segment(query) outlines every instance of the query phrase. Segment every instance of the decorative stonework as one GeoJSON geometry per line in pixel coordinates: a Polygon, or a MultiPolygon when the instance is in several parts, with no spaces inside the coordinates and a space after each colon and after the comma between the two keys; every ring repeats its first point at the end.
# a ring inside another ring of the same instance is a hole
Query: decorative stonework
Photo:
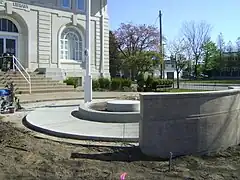
{"type": "Polygon", "coordinates": [[[38,38],[38,53],[39,63],[42,64],[49,64],[49,63],[51,60],[51,13],[38,11],[38,29],[39,33],[38,38]]]}

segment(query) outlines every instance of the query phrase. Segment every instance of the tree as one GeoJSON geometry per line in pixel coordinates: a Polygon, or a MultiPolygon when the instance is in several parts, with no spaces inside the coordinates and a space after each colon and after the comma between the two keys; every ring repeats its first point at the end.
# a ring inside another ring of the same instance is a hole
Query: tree
{"type": "Polygon", "coordinates": [[[144,51],[142,52],[138,52],[134,55],[129,57],[127,61],[125,61],[125,65],[128,67],[130,67],[134,66],[138,74],[143,74],[147,72],[151,73],[158,65],[159,67],[160,61],[160,54],[154,51],[144,51]]]}
{"type": "Polygon", "coordinates": [[[221,32],[218,36],[217,41],[217,46],[220,51],[220,55],[222,55],[222,54],[225,50],[225,43],[224,38],[222,33],[221,32]]]}
{"type": "Polygon", "coordinates": [[[120,57],[120,53],[118,49],[118,44],[116,39],[112,31],[109,31],[109,65],[110,71],[109,69],[111,77],[116,77],[119,72],[121,69],[121,62],[122,64],[120,57]]]}
{"type": "Polygon", "coordinates": [[[175,64],[175,69],[177,73],[177,88],[179,88],[179,75],[181,71],[185,68],[188,62],[184,54],[184,53],[187,49],[187,47],[185,43],[184,39],[177,39],[175,40],[170,42],[168,45],[169,52],[171,53],[171,59],[174,60],[175,64]]]}
{"type": "Polygon", "coordinates": [[[187,42],[188,46],[190,47],[194,57],[195,63],[194,73],[196,78],[198,75],[198,64],[203,52],[203,46],[210,38],[210,34],[211,26],[205,22],[196,23],[195,21],[189,21],[191,22],[187,22],[182,25],[182,29],[181,30],[184,37],[187,42]]]}
{"type": "Polygon", "coordinates": [[[236,41],[237,52],[240,52],[240,37],[238,37],[236,41]]]}
{"type": "Polygon", "coordinates": [[[232,42],[230,41],[229,41],[226,46],[225,49],[226,47],[226,52],[230,53],[233,52],[234,47],[233,46],[232,42]]]}
{"type": "Polygon", "coordinates": [[[188,62],[187,61],[187,66],[185,70],[185,72],[188,72],[188,75],[186,76],[190,77],[192,74],[192,70],[194,69],[193,64],[193,58],[194,60],[192,53],[191,52],[191,48],[188,46],[186,46],[186,50],[184,51],[184,55],[186,58],[188,62]]]}
{"type": "MultiPolygon", "coordinates": [[[[237,67],[240,67],[240,37],[238,37],[236,41],[236,45],[237,55],[237,67]]],[[[238,70],[238,75],[239,73],[239,68],[237,68],[238,70]]]]}
{"type": "Polygon", "coordinates": [[[219,71],[220,66],[219,55],[219,51],[216,44],[212,41],[209,41],[205,43],[203,47],[203,63],[204,61],[203,68],[203,74],[205,74],[209,76],[209,77],[213,75],[215,73],[213,72],[219,71]]]}
{"type": "Polygon", "coordinates": [[[137,58],[133,56],[139,56],[140,53],[147,51],[159,51],[159,36],[160,36],[158,28],[154,26],[148,25],[148,26],[144,24],[142,25],[137,25],[130,23],[126,24],[122,23],[120,26],[114,33],[118,43],[118,47],[120,52],[121,52],[122,58],[129,66],[128,69],[130,70],[132,78],[138,73],[135,65],[130,62],[136,62],[131,60],[134,58],[136,59],[137,58]]]}
{"type": "Polygon", "coordinates": [[[154,26],[140,25],[135,25],[131,23],[126,24],[122,23],[118,29],[114,33],[119,45],[118,47],[122,54],[127,58],[134,55],[138,52],[140,52],[148,50],[158,50],[159,44],[159,32],[158,28],[154,26]]]}
{"type": "MultiPolygon", "coordinates": [[[[226,63],[225,62],[225,58],[223,58],[223,55],[225,51],[225,43],[224,38],[222,33],[221,32],[218,36],[217,41],[217,46],[219,51],[219,55],[220,67],[223,68],[224,67],[226,63]]],[[[222,69],[220,71],[220,77],[222,74],[222,69]]]]}
{"type": "Polygon", "coordinates": [[[228,75],[232,76],[234,72],[238,62],[236,60],[235,56],[236,54],[234,49],[235,49],[231,41],[229,41],[226,46],[225,48],[226,50],[225,56],[224,57],[225,63],[227,74],[228,75]]]}

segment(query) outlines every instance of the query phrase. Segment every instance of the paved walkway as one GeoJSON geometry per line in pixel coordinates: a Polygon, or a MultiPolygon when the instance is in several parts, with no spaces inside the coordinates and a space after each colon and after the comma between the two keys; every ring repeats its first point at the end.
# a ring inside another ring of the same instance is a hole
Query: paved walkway
{"type": "MultiPolygon", "coordinates": [[[[20,102],[24,103],[35,102],[47,101],[62,100],[69,100],[84,99],[84,92],[63,92],[59,93],[50,93],[32,94],[24,94],[16,95],[20,98],[20,102]]],[[[133,95],[137,95],[140,93],[132,92],[93,92],[93,99],[107,99],[114,98],[126,95],[128,96],[133,95]]]]}
{"type": "Polygon", "coordinates": [[[29,112],[24,121],[25,125],[39,132],[60,137],[77,139],[86,140],[92,140],[113,141],[138,142],[139,132],[139,123],[107,123],[95,122],[84,120],[78,119],[72,116],[71,113],[74,109],[75,111],[78,107],[76,105],[71,106],[59,107],[54,106],[46,108],[38,108],[34,111],[29,112]]]}

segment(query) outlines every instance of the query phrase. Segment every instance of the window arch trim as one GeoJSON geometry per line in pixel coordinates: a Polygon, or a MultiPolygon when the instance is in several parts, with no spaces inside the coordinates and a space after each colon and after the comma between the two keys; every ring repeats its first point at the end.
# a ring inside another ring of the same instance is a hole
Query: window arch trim
{"type": "Polygon", "coordinates": [[[59,61],[60,59],[62,63],[80,63],[84,62],[84,38],[83,34],[79,28],[75,26],[65,26],[60,30],[59,35],[59,48],[58,52],[59,56],[59,61]],[[75,39],[77,36],[77,40],[79,41],[75,41],[75,45],[74,49],[70,49],[69,45],[71,46],[71,44],[73,48],[73,42],[70,42],[70,45],[69,43],[69,39],[67,39],[65,38],[69,35],[75,35],[75,39]],[[64,31],[69,31],[64,34],[63,35],[64,31]],[[72,54],[76,53],[75,54],[75,55],[72,54]],[[77,44],[78,42],[78,46],[77,44]]]}
{"type": "Polygon", "coordinates": [[[1,17],[0,20],[0,32],[16,33],[19,33],[19,30],[16,24],[10,19],[3,17],[1,17]]]}

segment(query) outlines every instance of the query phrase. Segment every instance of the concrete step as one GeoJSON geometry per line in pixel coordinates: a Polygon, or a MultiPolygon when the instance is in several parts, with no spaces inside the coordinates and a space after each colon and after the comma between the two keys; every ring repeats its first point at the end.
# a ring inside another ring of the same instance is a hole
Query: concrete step
{"type": "MultiPolygon", "coordinates": [[[[77,90],[73,87],[75,86],[67,85],[61,81],[53,80],[50,78],[45,78],[45,75],[41,74],[34,73],[30,73],[31,78],[32,92],[33,93],[44,93],[63,92],[73,92],[77,90]]],[[[23,76],[19,73],[15,73],[15,74],[11,72],[6,73],[0,72],[0,87],[1,89],[5,88],[5,84],[12,81],[15,85],[16,94],[17,93],[24,94],[28,94],[29,92],[29,85],[23,76]]]]}
{"type": "MultiPolygon", "coordinates": [[[[15,77],[15,75],[22,76],[21,73],[17,72],[18,73],[9,72],[11,73],[8,72],[6,73],[0,73],[0,75],[10,75],[10,76],[14,75],[15,77]]],[[[39,75],[44,76],[44,74],[32,73],[27,73],[31,76],[32,74],[32,76],[39,75]]],[[[26,74],[24,71],[23,74],[26,74]]]]}
{"type": "MultiPolygon", "coordinates": [[[[5,75],[0,75],[0,76],[7,77],[18,77],[25,78],[21,75],[23,74],[4,74],[5,75]]],[[[43,74],[30,74],[30,77],[43,77],[44,79],[45,75],[43,74]]],[[[27,78],[27,74],[24,74],[26,76],[27,78]]]]}
{"type": "MultiPolygon", "coordinates": [[[[68,85],[66,84],[67,83],[62,83],[58,81],[34,81],[32,82],[31,83],[32,87],[40,87],[38,86],[47,87],[45,88],[49,87],[58,86],[56,87],[64,86],[64,87],[68,85]]],[[[13,84],[18,87],[29,87],[29,84],[25,81],[14,81],[13,84]]],[[[5,86],[7,82],[0,82],[0,87],[5,87],[5,86]]],[[[69,85],[67,86],[72,87],[74,86],[69,85]]]]}
{"type": "MultiPolygon", "coordinates": [[[[18,71],[14,71],[16,72],[12,71],[4,72],[0,70],[0,75],[3,74],[20,74],[20,72],[18,71]]],[[[26,71],[30,74],[39,74],[39,72],[30,72],[26,71]]]]}
{"type": "MultiPolygon", "coordinates": [[[[44,82],[40,82],[36,83],[31,83],[31,85],[32,87],[37,86],[57,86],[62,85],[66,86],[66,84],[64,83],[60,83],[56,82],[58,83],[44,82]]],[[[17,86],[29,86],[29,84],[27,83],[15,83],[15,82],[13,83],[17,86]]]]}
{"type": "MultiPolygon", "coordinates": [[[[68,84],[65,83],[53,82],[31,82],[31,85],[34,86],[55,86],[64,85],[64,86],[68,84]]],[[[20,82],[22,83],[17,82],[13,82],[14,85],[17,86],[28,86],[30,85],[26,82],[20,82]]],[[[8,83],[6,82],[0,82],[0,87],[3,86],[4,86],[8,83]]]]}
{"type": "MultiPolygon", "coordinates": [[[[52,88],[50,89],[56,88],[54,89],[62,88],[66,88],[64,87],[75,89],[73,88],[75,87],[62,84],[58,84],[60,85],[50,85],[36,86],[32,86],[32,89],[38,89],[36,88],[40,89],[44,89],[45,87],[45,89],[52,88]]],[[[17,85],[16,87],[15,85],[15,88],[22,89],[22,90],[25,89],[29,89],[29,86],[21,86],[17,85]]]]}
{"type": "MultiPolygon", "coordinates": [[[[54,89],[56,88],[52,89],[48,89],[44,88],[45,89],[32,89],[32,93],[34,94],[35,93],[47,93],[62,92],[72,92],[76,91],[75,89],[71,88],[60,88],[54,89]]],[[[29,94],[29,89],[27,90],[16,90],[16,94],[29,94]]]]}
{"type": "MultiPolygon", "coordinates": [[[[57,89],[60,88],[64,88],[66,87],[74,89],[74,86],[63,84],[55,84],[57,85],[52,84],[52,85],[50,84],[48,85],[32,85],[31,88],[34,89],[39,88],[44,89],[45,87],[45,89],[49,88],[53,88],[57,89]]],[[[15,88],[22,89],[29,89],[29,85],[15,85],[15,88]]],[[[6,88],[4,84],[3,86],[1,83],[0,88],[1,89],[2,89],[6,88]]]]}
{"type": "MultiPolygon", "coordinates": [[[[42,83],[63,83],[63,82],[55,80],[51,80],[41,79],[35,79],[31,80],[32,85],[33,84],[42,83]]],[[[13,80],[14,83],[21,84],[27,84],[27,82],[24,78],[24,80],[13,80]]],[[[3,80],[1,81],[0,82],[6,81],[7,80],[3,80]]]]}
{"type": "MultiPolygon", "coordinates": [[[[32,93],[47,93],[62,92],[73,92],[77,90],[71,87],[70,88],[68,87],[63,87],[53,88],[55,87],[49,88],[45,88],[46,87],[42,88],[32,88],[32,93]]],[[[25,89],[19,88],[21,89],[16,88],[15,91],[16,89],[16,94],[29,94],[29,87],[27,88],[23,88],[25,89]]],[[[0,87],[0,89],[4,89],[6,87],[0,87]]]]}
{"type": "MultiPolygon", "coordinates": [[[[60,85],[55,85],[39,86],[32,86],[32,92],[42,92],[43,94],[44,90],[46,92],[50,91],[48,92],[58,92],[65,91],[63,92],[68,91],[75,91],[75,88],[72,86],[67,85],[63,84],[58,84],[60,85]]],[[[20,91],[24,93],[29,93],[29,86],[15,86],[16,93],[20,91]]],[[[5,89],[5,85],[0,84],[0,89],[5,89]]]]}
{"type": "MultiPolygon", "coordinates": [[[[31,79],[31,83],[34,83],[32,84],[37,83],[63,83],[63,81],[54,80],[50,79],[42,78],[38,78],[36,79],[31,79]]],[[[10,79],[6,78],[2,78],[2,80],[0,77],[0,83],[5,83],[6,81],[10,82],[13,81],[15,83],[26,83],[28,82],[24,79],[15,79],[17,78],[13,79],[9,78],[10,79]]]]}
{"type": "MultiPolygon", "coordinates": [[[[14,80],[25,80],[25,78],[23,77],[17,77],[11,76],[13,77],[3,77],[0,79],[14,80]]],[[[49,78],[48,78],[36,76],[37,77],[31,77],[31,81],[36,80],[49,80],[49,81],[53,79],[49,78]]]]}

